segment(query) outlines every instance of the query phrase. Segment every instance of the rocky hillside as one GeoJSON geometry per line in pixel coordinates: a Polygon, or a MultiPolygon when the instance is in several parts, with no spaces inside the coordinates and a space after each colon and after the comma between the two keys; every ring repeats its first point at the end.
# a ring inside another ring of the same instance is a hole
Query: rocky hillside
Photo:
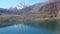
{"type": "MultiPolygon", "coordinates": [[[[37,3],[38,4],[32,5],[33,6],[25,7],[25,8],[23,8],[22,10],[17,10],[17,12],[13,12],[13,11],[11,12],[13,15],[10,14],[8,15],[8,14],[7,15],[1,15],[1,17],[0,17],[2,20],[17,20],[17,21],[25,21],[25,20],[40,20],[42,18],[44,19],[44,18],[52,18],[52,17],[57,17],[58,16],[59,17],[60,15],[59,15],[60,13],[59,12],[60,12],[60,8],[59,8],[60,7],[60,1],[54,1],[52,2],[52,1],[43,2],[43,3],[37,3]],[[4,17],[3,17],[4,16],[4,17]]],[[[6,13],[5,13],[6,14],[6,13]]]]}
{"type": "Polygon", "coordinates": [[[27,7],[19,11],[20,15],[24,17],[24,19],[31,20],[29,19],[34,20],[40,20],[42,18],[50,18],[60,16],[59,14],[60,10],[59,6],[60,8],[60,1],[52,1],[54,2],[50,1],[48,1],[43,3],[38,3],[34,5],[27,7]]]}

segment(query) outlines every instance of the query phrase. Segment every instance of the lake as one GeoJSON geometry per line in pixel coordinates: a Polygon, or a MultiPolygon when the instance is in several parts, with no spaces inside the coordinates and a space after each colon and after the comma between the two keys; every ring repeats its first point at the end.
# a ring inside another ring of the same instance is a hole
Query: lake
{"type": "Polygon", "coordinates": [[[19,25],[14,25],[6,27],[0,28],[0,34],[60,34],[60,32],[59,31],[51,30],[44,28],[40,27],[40,28],[30,26],[21,24],[17,24],[19,25]]]}
{"type": "Polygon", "coordinates": [[[3,22],[0,22],[0,34],[60,34],[60,20],[51,20],[47,21],[49,20],[45,20],[43,21],[39,21],[35,22],[37,21],[33,21],[21,22],[14,22],[16,21],[12,22],[7,21],[3,22]]]}

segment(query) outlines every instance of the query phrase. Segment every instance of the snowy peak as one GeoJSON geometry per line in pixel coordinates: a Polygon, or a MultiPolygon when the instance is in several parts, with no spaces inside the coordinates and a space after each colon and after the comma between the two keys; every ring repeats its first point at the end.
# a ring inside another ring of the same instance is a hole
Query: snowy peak
{"type": "Polygon", "coordinates": [[[23,2],[20,3],[9,8],[12,9],[18,9],[18,10],[23,8],[26,7],[26,4],[23,2]]]}

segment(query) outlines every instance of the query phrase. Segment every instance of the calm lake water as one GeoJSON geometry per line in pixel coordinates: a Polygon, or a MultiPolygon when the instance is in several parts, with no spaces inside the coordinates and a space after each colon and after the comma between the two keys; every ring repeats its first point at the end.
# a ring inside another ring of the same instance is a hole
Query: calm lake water
{"type": "Polygon", "coordinates": [[[40,27],[40,28],[29,26],[21,24],[17,24],[19,25],[14,25],[2,28],[0,28],[0,34],[60,34],[60,31],[49,30],[49,29],[44,28],[40,27]]]}

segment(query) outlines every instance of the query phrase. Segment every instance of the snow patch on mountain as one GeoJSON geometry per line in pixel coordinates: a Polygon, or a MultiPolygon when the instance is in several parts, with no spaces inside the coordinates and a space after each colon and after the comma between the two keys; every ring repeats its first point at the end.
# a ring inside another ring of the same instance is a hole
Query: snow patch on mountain
{"type": "Polygon", "coordinates": [[[9,8],[11,9],[15,9],[19,10],[25,8],[27,5],[23,2],[20,3],[9,8]]]}

